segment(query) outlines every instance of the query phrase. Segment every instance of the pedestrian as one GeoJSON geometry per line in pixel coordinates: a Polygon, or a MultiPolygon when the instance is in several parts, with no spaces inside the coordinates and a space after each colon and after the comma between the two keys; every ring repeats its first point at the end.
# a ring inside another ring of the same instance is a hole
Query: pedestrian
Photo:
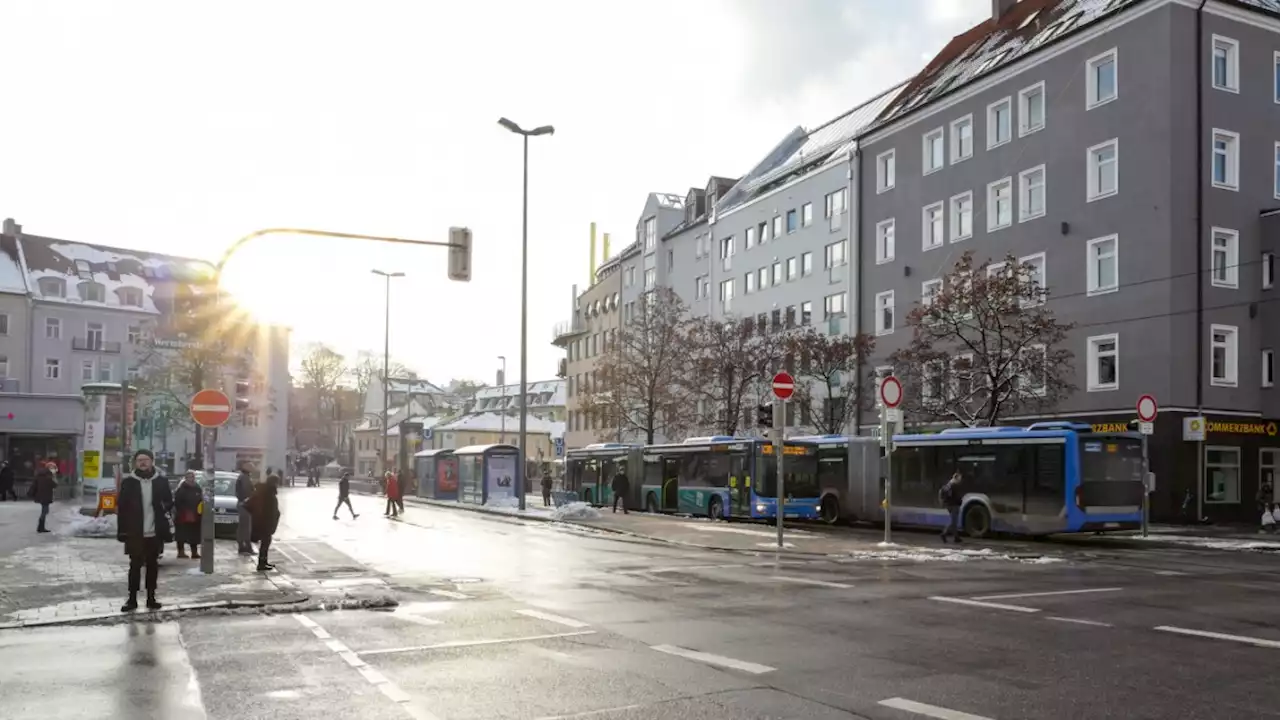
{"type": "Polygon", "coordinates": [[[172,505],[173,500],[168,481],[154,468],[154,457],[150,451],[143,449],[134,454],[132,471],[123,477],[120,484],[117,507],[117,540],[124,544],[125,553],[129,556],[128,584],[129,596],[121,612],[130,612],[138,608],[137,595],[140,588],[140,576],[144,565],[146,569],[147,609],[158,610],[162,606],[155,598],[158,570],[159,548],[172,539],[166,507],[172,505]]]}
{"type": "Polygon", "coordinates": [[[274,565],[268,563],[268,551],[273,536],[277,529],[280,516],[278,493],[280,478],[275,475],[269,475],[266,481],[257,487],[246,505],[253,517],[253,526],[252,541],[259,542],[257,572],[266,572],[274,569],[274,565]]]}
{"type": "Polygon", "coordinates": [[[51,462],[40,466],[36,473],[29,492],[29,497],[41,506],[41,511],[38,522],[37,533],[43,533],[51,532],[46,528],[46,522],[50,506],[54,499],[54,494],[57,483],[55,475],[56,465],[51,462]]]}
{"type": "Polygon", "coordinates": [[[943,530],[941,537],[945,545],[949,534],[953,539],[956,544],[962,543],[960,536],[960,513],[963,496],[963,492],[960,486],[963,479],[961,474],[957,469],[946,484],[939,490],[938,497],[940,502],[946,509],[949,517],[947,526],[943,530]]]}
{"type": "Polygon", "coordinates": [[[255,553],[251,544],[253,517],[246,505],[253,493],[254,487],[248,471],[248,463],[242,466],[236,482],[237,511],[238,515],[237,530],[238,551],[240,555],[251,556],[255,553]]]}
{"type": "Polygon", "coordinates": [[[395,518],[399,515],[399,508],[397,500],[399,489],[399,484],[396,476],[392,471],[387,471],[384,476],[386,503],[386,509],[384,516],[395,518]]]}
{"type": "Polygon", "coordinates": [[[622,507],[624,514],[629,514],[627,498],[630,493],[630,485],[629,480],[623,468],[619,467],[612,479],[611,488],[613,496],[613,502],[612,509],[613,513],[617,512],[619,502],[621,501],[622,507]]]}
{"type": "Polygon", "coordinates": [[[552,477],[551,470],[549,466],[544,466],[541,479],[541,487],[544,506],[551,506],[552,477]]]}
{"type": "Polygon", "coordinates": [[[1274,499],[1273,485],[1271,478],[1264,478],[1260,484],[1256,498],[1257,506],[1261,512],[1269,512],[1274,499]]]}
{"type": "Polygon", "coordinates": [[[338,521],[338,512],[341,506],[345,503],[354,520],[359,516],[355,513],[349,498],[351,472],[344,470],[339,482],[339,497],[333,513],[333,519],[338,521]]]}
{"type": "Polygon", "coordinates": [[[178,549],[177,558],[186,558],[185,545],[191,545],[191,559],[199,559],[199,544],[201,540],[203,500],[202,491],[196,481],[196,476],[194,470],[187,470],[174,495],[174,511],[175,539],[178,549]]]}
{"type": "Polygon", "coordinates": [[[0,462],[0,501],[11,499],[16,502],[18,499],[15,490],[15,484],[16,480],[14,470],[9,462],[7,460],[0,462]]]}

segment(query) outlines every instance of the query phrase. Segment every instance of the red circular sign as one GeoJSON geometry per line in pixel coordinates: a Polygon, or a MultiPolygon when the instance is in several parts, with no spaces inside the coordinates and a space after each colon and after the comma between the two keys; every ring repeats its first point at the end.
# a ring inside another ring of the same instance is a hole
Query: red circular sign
{"type": "Polygon", "coordinates": [[[880,389],[880,398],[884,406],[888,408],[896,408],[901,402],[903,395],[903,389],[900,381],[894,375],[890,375],[882,379],[880,389]]]}
{"type": "Polygon", "coordinates": [[[222,391],[211,389],[204,389],[196,393],[191,400],[191,416],[196,423],[204,427],[218,427],[224,424],[229,419],[232,408],[229,398],[222,391]]]}
{"type": "Polygon", "coordinates": [[[1144,394],[1138,399],[1136,407],[1139,419],[1144,422],[1152,422],[1156,419],[1158,411],[1158,407],[1156,399],[1152,395],[1144,394]]]}
{"type": "Polygon", "coordinates": [[[791,397],[794,391],[794,381],[791,375],[785,372],[779,372],[773,377],[772,384],[772,389],[776,397],[785,400],[791,397]]]}

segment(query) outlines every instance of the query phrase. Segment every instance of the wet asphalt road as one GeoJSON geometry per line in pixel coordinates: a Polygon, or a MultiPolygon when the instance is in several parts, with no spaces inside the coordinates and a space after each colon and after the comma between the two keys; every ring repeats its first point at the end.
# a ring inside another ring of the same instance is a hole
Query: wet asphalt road
{"type": "Polygon", "coordinates": [[[284,489],[284,524],[274,556],[282,573],[301,588],[397,595],[404,604],[394,612],[359,610],[297,614],[189,616],[171,622],[0,632],[0,717],[15,720],[59,718],[280,718],[588,718],[606,720],[699,719],[943,718],[953,720],[1036,718],[1280,718],[1280,612],[1280,557],[1189,549],[1059,545],[1064,562],[775,560],[769,553],[738,554],[629,542],[593,533],[411,505],[403,523],[384,520],[378,498],[355,497],[359,520],[330,519],[334,490],[284,489]]]}

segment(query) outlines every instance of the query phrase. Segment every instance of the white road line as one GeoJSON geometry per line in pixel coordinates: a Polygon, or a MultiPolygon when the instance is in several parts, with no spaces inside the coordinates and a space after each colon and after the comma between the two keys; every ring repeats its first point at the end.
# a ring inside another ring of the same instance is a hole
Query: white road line
{"type": "Polygon", "coordinates": [[[1046,616],[1046,619],[1061,622],[1100,627],[1113,627],[1113,625],[1104,622],[1075,618],[1071,618],[1059,616],[1046,616]]]}
{"type": "Polygon", "coordinates": [[[770,578],[775,580],[822,587],[845,589],[850,589],[855,586],[849,584],[826,581],[795,577],[779,576],[774,575],[770,578]]]}
{"type": "Polygon", "coordinates": [[[330,639],[332,637],[324,628],[316,627],[311,629],[314,635],[318,638],[324,640],[330,639]]]}
{"type": "Polygon", "coordinates": [[[1183,572],[1178,571],[1168,570],[1156,570],[1153,574],[1164,576],[1184,576],[1188,574],[1183,572]]]}
{"type": "Polygon", "coordinates": [[[588,623],[532,609],[523,609],[515,611],[519,614],[555,623],[573,628],[583,628],[591,626],[588,623]]]}
{"type": "Polygon", "coordinates": [[[932,596],[927,599],[935,601],[982,607],[1026,613],[1034,613],[1041,611],[1036,608],[979,601],[970,599],[936,596],[932,596]]]}
{"type": "Polygon", "coordinates": [[[377,670],[367,665],[363,665],[355,669],[371,684],[378,685],[389,682],[385,676],[377,670]]]}
{"type": "Polygon", "coordinates": [[[1214,639],[1224,640],[1254,645],[1260,647],[1275,649],[1280,649],[1280,641],[1206,631],[1167,626],[1156,626],[1154,630],[1172,633],[1214,639]]]}
{"type": "Polygon", "coordinates": [[[411,697],[397,686],[388,681],[377,684],[378,689],[391,700],[397,704],[410,702],[411,697]]]}
{"type": "Polygon", "coordinates": [[[687,572],[716,569],[733,569],[745,567],[745,565],[739,563],[737,564],[715,564],[661,567],[646,570],[636,571],[634,572],[645,572],[654,574],[687,572]]]}
{"type": "Polygon", "coordinates": [[[302,625],[313,631],[319,637],[323,632],[325,645],[393,702],[412,720],[439,720],[432,713],[412,703],[412,698],[378,670],[368,665],[339,640],[331,638],[327,632],[315,622],[301,614],[294,612],[293,617],[302,625]]]}
{"type": "Polygon", "coordinates": [[[339,640],[332,639],[325,642],[325,644],[332,652],[339,653],[349,651],[349,648],[339,640]]]}
{"type": "Polygon", "coordinates": [[[431,594],[457,600],[463,600],[470,599],[472,596],[466,594],[454,591],[437,589],[433,589],[428,591],[431,594]]]}
{"type": "Polygon", "coordinates": [[[466,641],[450,641],[428,645],[412,646],[361,651],[360,655],[364,656],[457,648],[543,640],[589,635],[595,634],[594,630],[585,630],[573,632],[509,638],[472,640],[466,641]]]}
{"type": "Polygon", "coordinates": [[[608,713],[613,713],[642,708],[646,706],[639,704],[633,704],[631,705],[621,706],[582,712],[565,715],[547,716],[542,716],[534,720],[573,720],[579,718],[585,718],[608,713]]]}
{"type": "Polygon", "coordinates": [[[772,672],[777,668],[709,653],[702,652],[670,645],[650,646],[653,650],[713,665],[739,670],[757,675],[772,672]]]}
{"type": "Polygon", "coordinates": [[[283,555],[292,563],[296,563],[298,561],[293,557],[282,547],[277,547],[276,552],[283,555]]]}
{"type": "Polygon", "coordinates": [[[425,626],[437,626],[444,623],[439,620],[424,617],[408,613],[397,612],[392,612],[392,616],[398,619],[425,626]]]}
{"type": "Polygon", "coordinates": [[[298,622],[308,628],[313,629],[319,627],[318,624],[313,621],[309,618],[304,615],[299,614],[295,616],[298,622]]]}
{"type": "Polygon", "coordinates": [[[316,561],[304,552],[294,544],[290,542],[289,546],[292,550],[300,555],[306,561],[311,564],[316,564],[316,561]]]}
{"type": "Polygon", "coordinates": [[[1124,590],[1123,588],[1115,587],[1109,588],[1096,588],[1056,591],[1004,594],[972,597],[973,600],[995,600],[1038,597],[1044,597],[1065,595],[1113,592],[1124,590]]]}
{"type": "Polygon", "coordinates": [[[880,705],[924,716],[936,718],[940,720],[993,720],[986,717],[917,702],[898,697],[879,701],[880,705]]]}

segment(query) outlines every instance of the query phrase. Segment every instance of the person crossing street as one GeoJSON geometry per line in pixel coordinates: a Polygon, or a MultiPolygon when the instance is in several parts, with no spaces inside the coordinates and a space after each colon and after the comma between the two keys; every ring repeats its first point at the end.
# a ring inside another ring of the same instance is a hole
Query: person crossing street
{"type": "Polygon", "coordinates": [[[339,482],[339,494],[338,501],[335,507],[333,515],[334,520],[338,520],[338,512],[343,504],[345,503],[354,520],[359,516],[355,513],[351,503],[349,495],[350,491],[350,479],[351,473],[348,471],[344,471],[339,482]]]}

